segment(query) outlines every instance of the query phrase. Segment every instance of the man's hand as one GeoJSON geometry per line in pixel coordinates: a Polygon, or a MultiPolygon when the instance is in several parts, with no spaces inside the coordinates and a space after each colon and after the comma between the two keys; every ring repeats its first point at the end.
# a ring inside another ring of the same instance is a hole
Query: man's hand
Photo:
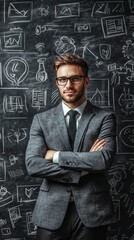
{"type": "Polygon", "coordinates": [[[92,146],[89,152],[100,151],[101,151],[104,146],[106,143],[105,139],[100,140],[98,139],[97,139],[92,146]]]}
{"type": "MultiPolygon", "coordinates": [[[[101,151],[104,146],[106,143],[105,139],[100,140],[98,139],[97,139],[92,146],[89,152],[100,151],[101,151]]],[[[48,150],[46,153],[45,157],[43,157],[47,160],[53,161],[53,157],[56,152],[55,150],[48,150]]]]}
{"type": "Polygon", "coordinates": [[[47,160],[53,161],[51,160],[53,160],[53,156],[56,151],[52,150],[48,150],[46,153],[45,157],[43,157],[47,160]]]}

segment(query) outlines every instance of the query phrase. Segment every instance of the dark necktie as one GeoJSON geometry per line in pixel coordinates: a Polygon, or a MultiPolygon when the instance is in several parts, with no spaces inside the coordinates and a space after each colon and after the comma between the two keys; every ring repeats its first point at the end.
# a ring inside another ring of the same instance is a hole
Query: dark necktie
{"type": "Polygon", "coordinates": [[[68,113],[69,117],[70,117],[69,121],[68,132],[70,143],[72,147],[73,150],[75,136],[76,134],[76,116],[78,113],[78,112],[74,110],[70,110],[68,113]]]}

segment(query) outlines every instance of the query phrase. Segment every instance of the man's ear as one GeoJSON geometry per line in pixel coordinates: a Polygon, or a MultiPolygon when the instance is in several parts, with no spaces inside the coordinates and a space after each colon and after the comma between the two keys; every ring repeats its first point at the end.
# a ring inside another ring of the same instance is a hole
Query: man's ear
{"type": "Polygon", "coordinates": [[[87,87],[89,85],[90,81],[90,77],[86,77],[85,82],[87,87]]]}

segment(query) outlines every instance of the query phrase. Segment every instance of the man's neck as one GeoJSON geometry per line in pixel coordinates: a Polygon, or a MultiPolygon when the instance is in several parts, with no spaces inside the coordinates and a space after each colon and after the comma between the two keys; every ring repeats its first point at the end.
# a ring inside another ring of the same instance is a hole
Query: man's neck
{"type": "Polygon", "coordinates": [[[82,99],[84,100],[79,102],[75,103],[77,102],[73,103],[68,103],[63,100],[63,103],[69,108],[73,110],[74,109],[80,106],[86,101],[88,100],[84,99],[82,99]]]}

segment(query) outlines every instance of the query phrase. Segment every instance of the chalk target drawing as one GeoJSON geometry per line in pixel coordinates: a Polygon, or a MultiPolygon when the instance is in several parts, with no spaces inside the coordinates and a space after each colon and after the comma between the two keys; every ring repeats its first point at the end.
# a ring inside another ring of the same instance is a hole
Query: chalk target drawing
{"type": "Polygon", "coordinates": [[[27,76],[29,71],[29,67],[27,61],[20,57],[13,57],[9,59],[8,59],[4,66],[3,70],[4,72],[4,74],[8,80],[13,84],[11,85],[18,86],[19,86],[21,82],[23,82],[27,76]]]}

